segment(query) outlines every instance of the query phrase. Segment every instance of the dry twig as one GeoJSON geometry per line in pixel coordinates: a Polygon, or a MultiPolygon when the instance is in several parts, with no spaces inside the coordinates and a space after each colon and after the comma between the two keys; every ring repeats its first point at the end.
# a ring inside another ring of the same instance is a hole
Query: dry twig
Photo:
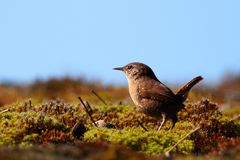
{"type": "Polygon", "coordinates": [[[94,90],[90,91],[101,101],[104,105],[108,105],[107,104],[103,99],[104,98],[101,98],[94,90]]]}
{"type": "Polygon", "coordinates": [[[234,121],[240,118],[240,114],[239,114],[235,116],[230,120],[233,121],[234,121]]]}
{"type": "Polygon", "coordinates": [[[147,128],[144,127],[142,123],[138,120],[137,119],[138,124],[146,131],[148,131],[147,128]]]}
{"type": "Polygon", "coordinates": [[[89,103],[87,102],[89,101],[86,101],[85,106],[86,106],[88,110],[91,115],[93,114],[93,111],[89,103]]]}
{"type": "Polygon", "coordinates": [[[170,152],[180,143],[187,138],[187,137],[201,128],[201,126],[196,127],[194,130],[193,130],[188,133],[187,135],[182,138],[173,146],[166,152],[165,151],[165,156],[169,157],[170,156],[170,152]]]}
{"type": "Polygon", "coordinates": [[[6,109],[2,111],[0,111],[0,114],[4,113],[9,111],[11,109],[6,109]]]}
{"type": "Polygon", "coordinates": [[[97,125],[93,119],[93,118],[89,112],[86,106],[81,98],[82,97],[78,97],[78,98],[84,107],[87,114],[89,115],[90,119],[97,128],[97,125]]]}

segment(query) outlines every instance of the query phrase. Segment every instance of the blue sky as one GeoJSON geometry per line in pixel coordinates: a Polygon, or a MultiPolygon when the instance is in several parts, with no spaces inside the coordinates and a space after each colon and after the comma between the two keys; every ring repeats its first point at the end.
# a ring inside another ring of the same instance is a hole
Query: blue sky
{"type": "Polygon", "coordinates": [[[227,72],[240,73],[240,1],[206,0],[196,1],[184,0],[180,1],[174,0],[163,1],[157,0],[126,0],[116,1],[108,0],[68,1],[56,0],[26,1],[24,0],[18,1],[9,0],[0,2],[0,54],[1,60],[0,81],[30,82],[36,78],[45,79],[56,76],[59,77],[66,75],[70,75],[75,77],[83,76],[90,80],[95,79],[101,80],[105,83],[123,84],[127,82],[122,74],[111,69],[114,67],[118,67],[133,61],[139,61],[148,64],[155,72],[158,78],[162,81],[173,83],[181,83],[188,80],[197,75],[203,75],[206,82],[216,83],[227,72]]]}

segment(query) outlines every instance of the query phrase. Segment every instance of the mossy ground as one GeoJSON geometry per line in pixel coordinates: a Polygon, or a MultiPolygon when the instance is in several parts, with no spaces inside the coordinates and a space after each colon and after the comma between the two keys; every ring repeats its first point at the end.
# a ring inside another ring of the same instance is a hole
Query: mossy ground
{"type": "Polygon", "coordinates": [[[194,155],[218,155],[229,154],[233,152],[234,157],[239,156],[240,132],[239,118],[232,119],[239,114],[239,109],[234,108],[234,112],[230,110],[223,112],[219,112],[219,106],[206,99],[203,99],[195,103],[187,103],[185,109],[178,114],[179,120],[174,129],[169,131],[172,122],[168,121],[161,131],[157,131],[160,119],[155,119],[144,115],[136,111],[135,107],[131,105],[101,105],[97,104],[92,106],[92,116],[95,121],[100,120],[104,120],[107,124],[111,124],[114,128],[99,128],[94,126],[89,117],[82,106],[77,103],[67,103],[61,100],[51,100],[39,103],[33,100],[27,100],[1,107],[1,110],[8,109],[8,111],[0,114],[0,143],[1,149],[0,156],[14,159],[14,156],[20,158],[26,156],[23,151],[28,151],[33,153],[41,151],[45,155],[51,157],[56,157],[55,152],[59,152],[62,148],[66,147],[65,158],[73,156],[80,157],[85,157],[81,150],[87,145],[90,149],[86,151],[85,156],[94,156],[88,153],[94,154],[94,149],[98,154],[115,159],[124,155],[128,155],[130,159],[132,152],[132,158],[140,157],[145,158],[150,156],[157,159],[162,159],[161,155],[167,151],[183,137],[196,127],[200,125],[201,129],[193,133],[178,145],[172,152],[173,153],[191,157],[194,155]],[[78,138],[72,136],[72,129],[78,121],[86,127],[87,131],[78,138]],[[148,131],[146,131],[138,124],[139,120],[148,131]],[[12,151],[16,153],[12,155],[6,155],[12,151]],[[56,146],[60,146],[59,151],[56,146]],[[49,146],[45,148],[41,146],[49,146]],[[16,154],[19,153],[20,157],[16,154]]]}

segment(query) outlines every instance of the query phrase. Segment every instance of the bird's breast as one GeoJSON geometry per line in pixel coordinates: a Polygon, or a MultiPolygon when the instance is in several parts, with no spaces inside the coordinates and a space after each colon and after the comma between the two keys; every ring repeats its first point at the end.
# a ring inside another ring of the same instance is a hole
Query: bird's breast
{"type": "Polygon", "coordinates": [[[140,101],[138,91],[138,85],[136,81],[128,80],[129,92],[131,98],[135,105],[139,107],[140,105],[140,101]]]}

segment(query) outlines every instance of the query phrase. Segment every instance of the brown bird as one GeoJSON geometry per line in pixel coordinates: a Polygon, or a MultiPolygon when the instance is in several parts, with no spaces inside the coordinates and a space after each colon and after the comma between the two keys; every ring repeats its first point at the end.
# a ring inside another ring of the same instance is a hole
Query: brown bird
{"type": "Polygon", "coordinates": [[[162,122],[158,129],[159,131],[164,124],[166,119],[172,119],[172,125],[171,129],[174,127],[176,122],[178,121],[177,114],[180,110],[184,108],[184,102],[187,98],[189,92],[192,87],[204,78],[200,76],[196,77],[184,85],[175,93],[169,89],[166,85],[159,81],[150,67],[142,63],[135,62],[126,65],[123,67],[113,68],[116,70],[121,70],[126,74],[128,82],[129,90],[130,95],[134,103],[137,107],[139,111],[143,113],[152,117],[158,117],[162,116],[163,118],[162,122]]]}

